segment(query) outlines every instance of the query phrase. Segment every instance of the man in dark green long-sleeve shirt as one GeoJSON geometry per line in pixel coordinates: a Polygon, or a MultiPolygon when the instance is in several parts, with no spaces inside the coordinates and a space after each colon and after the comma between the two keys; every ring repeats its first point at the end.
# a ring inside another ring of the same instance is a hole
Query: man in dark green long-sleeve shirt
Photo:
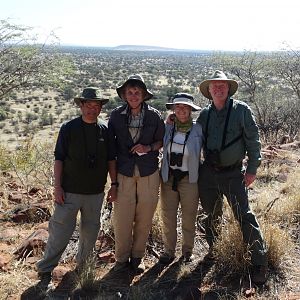
{"type": "Polygon", "coordinates": [[[231,98],[238,88],[238,82],[228,79],[222,71],[216,71],[211,78],[200,83],[200,91],[208,99],[212,100],[211,104],[202,110],[197,120],[202,126],[204,133],[204,161],[200,169],[199,180],[199,191],[201,204],[207,215],[205,222],[205,228],[206,238],[211,251],[218,232],[217,228],[222,215],[223,197],[225,195],[233,211],[235,218],[239,221],[244,240],[249,246],[252,261],[251,278],[254,283],[261,284],[266,281],[267,266],[266,251],[260,228],[254,215],[249,206],[247,187],[256,179],[256,173],[261,161],[259,133],[252,111],[246,103],[231,98]],[[242,163],[247,154],[248,161],[245,169],[242,163]]]}

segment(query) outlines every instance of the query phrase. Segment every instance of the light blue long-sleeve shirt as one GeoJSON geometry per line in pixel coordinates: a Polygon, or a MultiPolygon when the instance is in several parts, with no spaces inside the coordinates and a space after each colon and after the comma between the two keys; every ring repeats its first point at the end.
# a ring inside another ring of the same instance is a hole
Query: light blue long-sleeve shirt
{"type": "MultiPolygon", "coordinates": [[[[198,173],[200,158],[200,154],[202,146],[202,142],[203,138],[201,125],[198,123],[193,123],[190,133],[186,142],[186,147],[188,150],[189,155],[188,157],[188,161],[189,183],[196,183],[198,179],[198,173]]],[[[169,178],[169,159],[168,148],[172,137],[173,125],[166,124],[166,129],[164,137],[163,146],[163,157],[162,161],[161,174],[163,182],[167,182],[169,178]]]]}

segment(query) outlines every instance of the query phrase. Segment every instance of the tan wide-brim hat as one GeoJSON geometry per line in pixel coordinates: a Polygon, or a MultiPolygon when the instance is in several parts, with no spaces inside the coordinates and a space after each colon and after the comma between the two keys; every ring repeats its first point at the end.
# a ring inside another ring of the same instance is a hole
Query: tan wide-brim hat
{"type": "Polygon", "coordinates": [[[171,99],[172,102],[170,102],[166,103],[166,108],[170,110],[171,109],[173,109],[175,104],[184,104],[189,106],[192,107],[192,111],[197,111],[201,109],[200,107],[195,104],[194,103],[194,97],[191,95],[187,93],[176,93],[171,99]]]}
{"type": "Polygon", "coordinates": [[[124,88],[127,87],[125,86],[131,82],[134,82],[139,86],[145,90],[146,94],[144,99],[142,100],[146,101],[152,98],[153,97],[153,93],[147,89],[146,85],[145,85],[143,77],[139,74],[133,74],[135,75],[130,75],[126,81],[120,86],[116,88],[116,90],[119,96],[122,100],[126,101],[126,99],[124,99],[124,88]]]}
{"type": "Polygon", "coordinates": [[[80,106],[81,101],[85,101],[90,100],[100,101],[102,104],[102,105],[106,104],[109,100],[109,99],[103,97],[102,93],[99,88],[93,87],[88,87],[84,89],[80,97],[78,97],[74,98],[74,102],[79,106],[80,106]]]}
{"type": "Polygon", "coordinates": [[[227,81],[229,84],[229,96],[231,96],[235,94],[238,88],[238,84],[237,81],[230,79],[228,79],[226,75],[221,71],[220,70],[216,70],[212,77],[208,79],[201,82],[199,86],[200,91],[203,95],[205,97],[211,100],[212,100],[212,97],[208,90],[210,82],[215,81],[227,81]]]}

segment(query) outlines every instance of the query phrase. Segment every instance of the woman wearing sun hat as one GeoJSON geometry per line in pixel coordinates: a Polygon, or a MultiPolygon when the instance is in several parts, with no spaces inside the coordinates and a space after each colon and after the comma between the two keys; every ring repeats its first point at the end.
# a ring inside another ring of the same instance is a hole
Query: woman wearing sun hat
{"type": "Polygon", "coordinates": [[[173,96],[172,101],[166,104],[167,109],[173,109],[175,116],[173,124],[166,124],[166,130],[164,138],[163,155],[161,171],[162,182],[161,185],[161,210],[164,251],[160,257],[160,262],[164,264],[169,264],[174,260],[177,237],[177,211],[180,203],[182,214],[182,259],[186,262],[191,261],[193,252],[195,232],[195,224],[199,200],[197,180],[198,180],[198,169],[202,144],[202,129],[200,124],[193,122],[191,115],[192,111],[197,111],[201,108],[194,103],[194,99],[192,95],[185,93],[178,93],[173,96]]]}

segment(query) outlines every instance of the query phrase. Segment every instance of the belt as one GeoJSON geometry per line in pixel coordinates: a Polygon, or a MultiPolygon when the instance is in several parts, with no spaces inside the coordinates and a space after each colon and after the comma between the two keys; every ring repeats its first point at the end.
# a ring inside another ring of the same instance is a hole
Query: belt
{"type": "Polygon", "coordinates": [[[190,173],[187,171],[182,171],[178,169],[175,169],[169,168],[169,173],[172,175],[176,174],[175,177],[177,174],[181,174],[178,176],[184,177],[190,173]]]}
{"type": "Polygon", "coordinates": [[[231,171],[235,169],[241,169],[242,166],[241,163],[234,164],[229,166],[215,166],[208,163],[204,161],[204,165],[205,164],[211,168],[215,171],[218,172],[222,172],[231,171]]]}

